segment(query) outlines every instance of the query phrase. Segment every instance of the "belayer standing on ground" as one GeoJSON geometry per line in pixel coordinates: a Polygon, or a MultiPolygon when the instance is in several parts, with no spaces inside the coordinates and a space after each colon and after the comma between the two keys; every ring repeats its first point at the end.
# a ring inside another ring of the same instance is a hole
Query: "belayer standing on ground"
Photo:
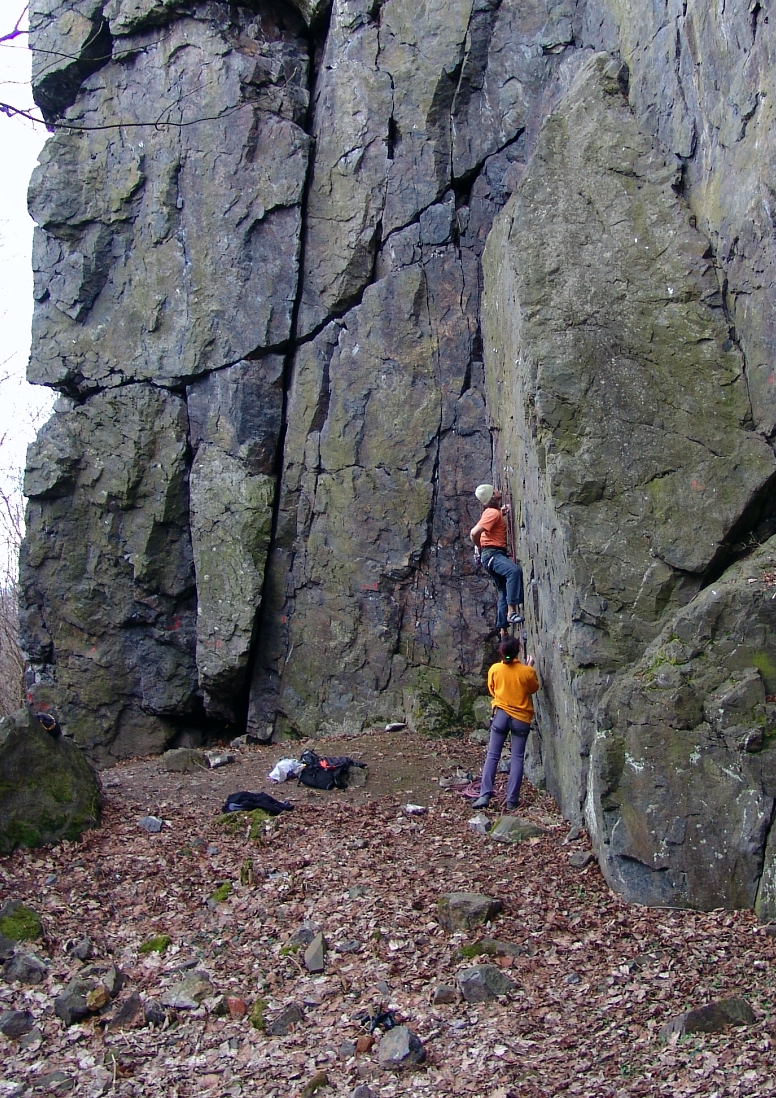
{"type": "Polygon", "coordinates": [[[481,562],[493,579],[499,592],[497,625],[503,641],[506,637],[508,624],[522,623],[523,617],[520,609],[524,600],[522,567],[507,556],[507,528],[501,503],[502,493],[489,484],[480,484],[475,490],[475,496],[483,506],[483,512],[478,522],[469,534],[481,562]]]}
{"type": "Polygon", "coordinates": [[[500,757],[508,734],[512,735],[510,768],[507,787],[506,810],[511,811],[517,807],[523,774],[525,746],[534,712],[531,696],[539,690],[539,682],[533,666],[533,656],[526,656],[526,663],[519,661],[520,642],[509,636],[498,648],[501,661],[492,665],[488,674],[488,690],[492,697],[492,712],[489,743],[482,774],[479,797],[472,805],[477,809],[487,807],[493,794],[495,777],[500,757]]]}

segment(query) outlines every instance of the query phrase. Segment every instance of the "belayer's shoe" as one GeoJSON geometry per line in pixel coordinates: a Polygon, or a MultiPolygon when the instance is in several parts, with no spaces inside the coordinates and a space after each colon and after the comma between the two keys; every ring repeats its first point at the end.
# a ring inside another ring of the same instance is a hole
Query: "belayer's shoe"
{"type": "Polygon", "coordinates": [[[513,802],[507,801],[505,804],[505,811],[515,811],[518,806],[517,802],[513,802]]]}
{"type": "Polygon", "coordinates": [[[508,616],[508,622],[511,624],[522,624],[524,621],[524,617],[517,613],[513,613],[508,616]]]}
{"type": "Polygon", "coordinates": [[[487,808],[490,802],[490,795],[486,795],[482,794],[478,799],[473,802],[472,807],[474,809],[478,809],[487,808]]]}

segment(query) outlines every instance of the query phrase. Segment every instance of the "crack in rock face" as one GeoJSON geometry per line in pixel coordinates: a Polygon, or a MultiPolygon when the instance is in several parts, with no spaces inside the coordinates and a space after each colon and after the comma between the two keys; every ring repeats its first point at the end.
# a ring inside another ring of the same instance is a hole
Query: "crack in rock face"
{"type": "Polygon", "coordinates": [[[246,8],[216,0],[36,0],[30,14],[36,99],[54,130],[30,184],[36,300],[29,377],[64,394],[28,457],[28,532],[22,555],[22,627],[29,703],[49,709],[98,762],[154,751],[213,731],[312,736],[398,720],[434,736],[473,724],[493,651],[496,591],[472,562],[467,534],[479,516],[473,486],[494,481],[513,502],[515,550],[526,572],[529,634],[542,684],[528,765],[574,822],[586,820],[612,886],[642,902],[773,906],[769,698],[776,659],[765,609],[749,605],[736,561],[776,532],[773,359],[773,303],[771,26],[739,0],[708,12],[677,13],[611,0],[427,0],[259,0],[246,8]],[[693,774],[737,806],[707,851],[695,838],[693,774]],[[725,583],[727,615],[712,619],[708,591],[725,583]],[[671,654],[652,682],[655,644],[671,654]],[[720,697],[736,720],[714,716],[720,697]]]}

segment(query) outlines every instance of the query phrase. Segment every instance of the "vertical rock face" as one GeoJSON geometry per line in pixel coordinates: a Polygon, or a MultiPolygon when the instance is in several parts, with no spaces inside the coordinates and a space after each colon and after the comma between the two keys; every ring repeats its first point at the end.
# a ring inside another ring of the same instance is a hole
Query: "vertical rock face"
{"type": "Polygon", "coordinates": [[[773,386],[772,29],[759,3],[647,5],[611,0],[332,0],[260,0],[246,7],[193,0],[37,0],[31,13],[35,95],[54,131],[31,183],[36,303],[30,377],[64,395],[29,456],[29,527],[21,564],[31,704],[53,707],[65,729],[101,760],[162,748],[184,723],[224,721],[262,736],[348,730],[397,716],[427,730],[466,720],[489,658],[494,591],[472,568],[466,535],[479,514],[471,492],[480,480],[500,481],[515,500],[518,551],[527,573],[529,624],[543,684],[533,764],[572,819],[587,818],[609,879],[634,900],[774,906],[770,739],[773,645],[765,598],[754,599],[769,562],[733,565],[750,539],[764,541],[776,531],[773,386]],[[714,786],[714,843],[697,840],[694,799],[714,786]]]}
{"type": "Polygon", "coordinates": [[[605,54],[587,60],[541,130],[529,169],[492,231],[486,251],[485,351],[490,387],[489,402],[502,429],[503,455],[521,489],[520,537],[536,572],[537,627],[548,639],[543,656],[554,727],[543,748],[566,812],[583,802],[584,769],[576,760],[587,755],[594,726],[591,717],[606,677],[636,659],[671,608],[687,602],[722,555],[726,538],[776,471],[773,449],[752,429],[742,356],[730,337],[713,267],[703,257],[707,247],[673,188],[677,168],[640,131],[617,82],[618,68],[605,54]],[[503,407],[499,393],[518,392],[521,399],[503,407]]]}

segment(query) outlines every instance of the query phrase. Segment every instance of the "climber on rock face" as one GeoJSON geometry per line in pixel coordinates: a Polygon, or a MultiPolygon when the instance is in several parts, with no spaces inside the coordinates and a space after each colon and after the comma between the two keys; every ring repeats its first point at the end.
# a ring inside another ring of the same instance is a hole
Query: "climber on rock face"
{"type": "Polygon", "coordinates": [[[507,635],[508,625],[522,623],[523,587],[523,575],[521,566],[510,559],[507,553],[507,528],[504,515],[509,511],[507,507],[502,506],[502,494],[492,484],[480,484],[475,491],[475,496],[484,508],[482,514],[469,536],[475,547],[475,553],[494,581],[499,592],[497,625],[503,640],[507,635]]]}

